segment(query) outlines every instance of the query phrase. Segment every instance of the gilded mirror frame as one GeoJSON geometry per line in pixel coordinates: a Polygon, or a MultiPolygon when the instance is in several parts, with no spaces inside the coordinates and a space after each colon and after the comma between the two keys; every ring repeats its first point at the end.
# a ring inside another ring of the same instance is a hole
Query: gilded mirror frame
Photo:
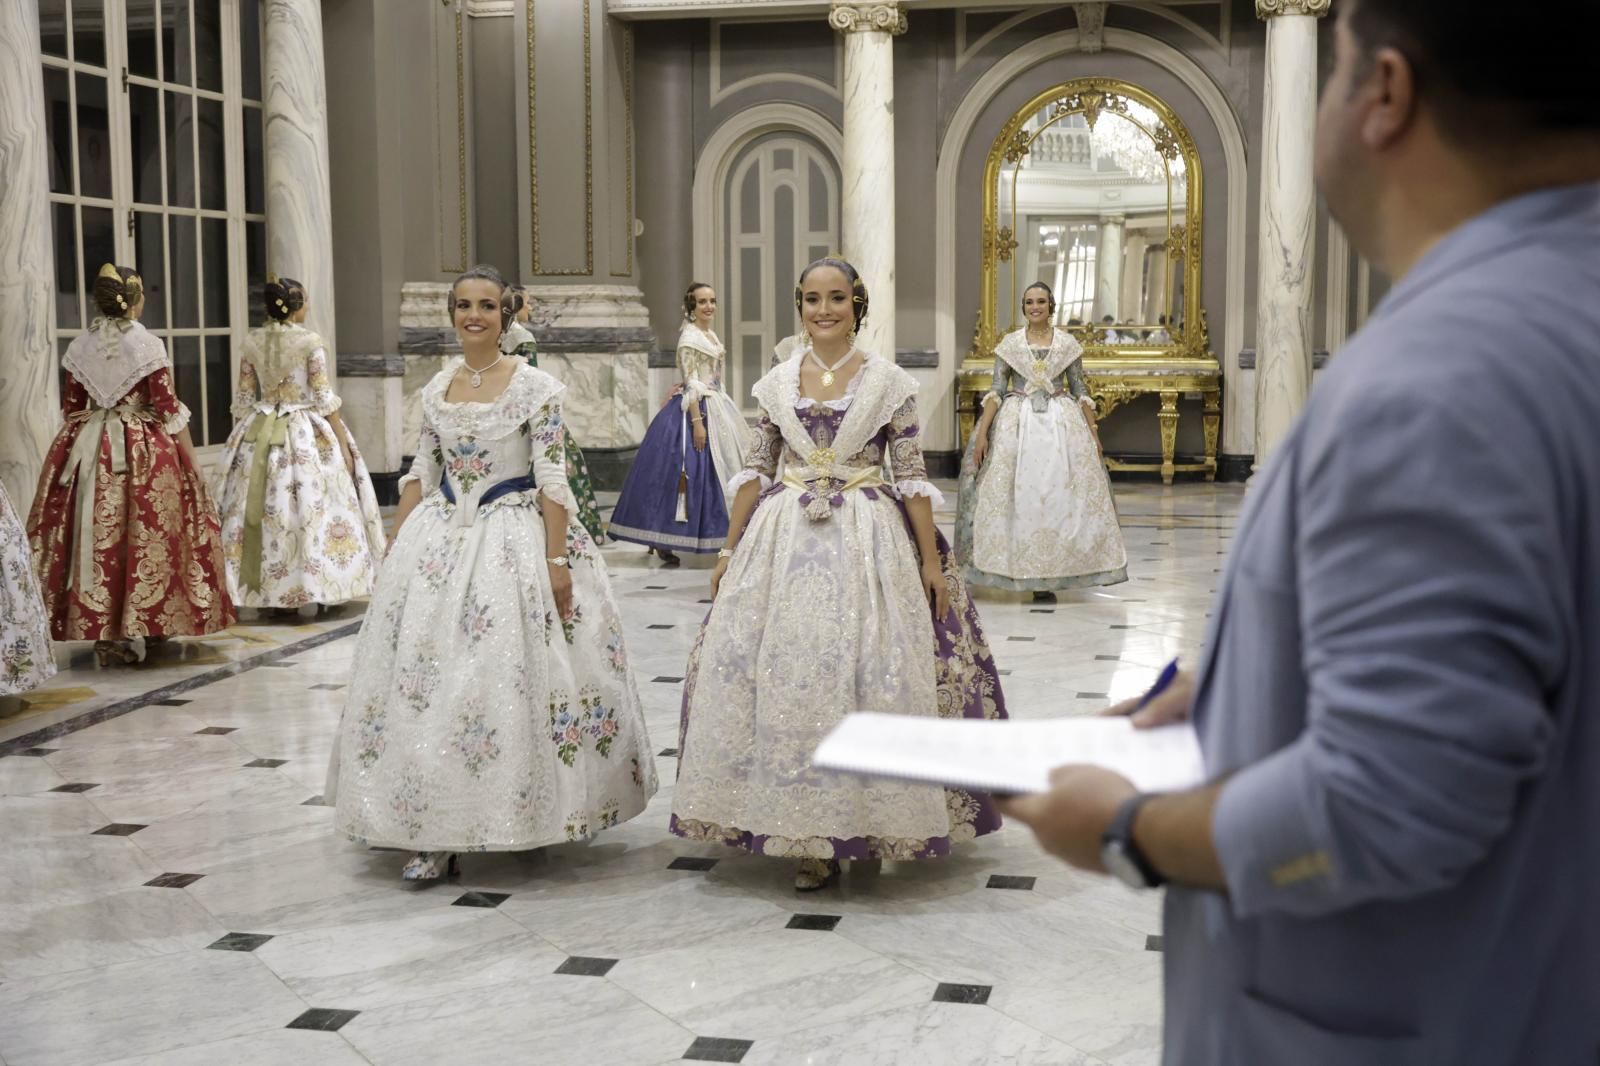
{"type": "Polygon", "coordinates": [[[989,153],[984,172],[981,299],[976,331],[967,359],[970,368],[989,367],[1002,333],[998,295],[1001,265],[1009,262],[1016,269],[1012,254],[1017,245],[1016,236],[1000,217],[998,189],[1002,168],[1025,157],[1034,140],[1058,120],[1078,113],[1084,116],[1092,131],[1101,115],[1112,114],[1145,128],[1127,112],[1127,102],[1137,102],[1155,114],[1162,125],[1150,133],[1158,153],[1168,160],[1182,155],[1187,176],[1184,222],[1171,224],[1169,209],[1168,255],[1175,268],[1183,270],[1185,328],[1180,336],[1172,323],[1173,343],[1164,346],[1104,344],[1104,331],[1092,325],[1071,330],[1083,345],[1088,362],[1096,358],[1135,359],[1144,357],[1208,359],[1210,345],[1207,322],[1201,300],[1204,173],[1196,144],[1186,125],[1163,99],[1134,83],[1104,77],[1082,77],[1063,82],[1043,91],[1020,108],[1002,127],[989,153]],[[1050,122],[1030,136],[1024,126],[1051,103],[1050,122]]]}

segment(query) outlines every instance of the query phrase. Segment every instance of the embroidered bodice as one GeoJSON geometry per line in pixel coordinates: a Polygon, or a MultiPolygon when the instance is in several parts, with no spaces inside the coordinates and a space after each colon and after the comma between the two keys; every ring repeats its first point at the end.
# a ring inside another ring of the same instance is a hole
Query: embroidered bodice
{"type": "Polygon", "coordinates": [[[1000,400],[1015,396],[1029,399],[1035,410],[1043,410],[1051,398],[1066,396],[1081,402],[1088,394],[1083,370],[1081,345],[1065,331],[1056,330],[1051,346],[1032,346],[1026,339],[1026,330],[1017,330],[1005,337],[997,348],[992,374],[992,385],[985,397],[1000,400]]]}
{"type": "Polygon", "coordinates": [[[308,410],[326,416],[339,410],[343,401],[335,394],[327,371],[325,350],[319,347],[310,352],[303,361],[286,368],[278,380],[269,384],[263,382],[254,364],[241,356],[238,380],[231,407],[236,420],[245,418],[254,411],[276,411],[308,410]]]}
{"type": "Polygon", "coordinates": [[[681,330],[677,350],[677,360],[682,379],[683,396],[682,405],[685,411],[711,393],[725,392],[723,381],[726,351],[721,341],[713,334],[702,330],[690,322],[681,330]]]}
{"type": "Polygon", "coordinates": [[[577,508],[566,479],[560,398],[564,387],[547,373],[521,363],[516,367],[511,381],[500,395],[490,402],[450,402],[445,399],[451,380],[464,360],[457,356],[424,388],[422,396],[423,423],[413,466],[399,484],[417,479],[424,497],[440,492],[441,479],[447,479],[464,521],[469,524],[482,497],[497,484],[531,475],[539,492],[567,510],[571,520],[577,508]]]}

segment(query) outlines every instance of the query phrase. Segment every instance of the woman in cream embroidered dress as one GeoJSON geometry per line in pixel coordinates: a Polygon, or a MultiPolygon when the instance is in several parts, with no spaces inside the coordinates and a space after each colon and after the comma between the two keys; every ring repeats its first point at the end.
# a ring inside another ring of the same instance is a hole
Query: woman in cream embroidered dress
{"type": "MultiPolygon", "coordinates": [[[[583,454],[568,426],[564,431],[564,456],[568,482],[576,501],[578,518],[598,546],[606,543],[605,524],[599,512],[590,474],[583,454]]],[[[527,326],[531,311],[530,299],[521,287],[512,286],[514,318],[502,337],[500,347],[506,354],[526,361],[529,366],[538,368],[538,347],[536,339],[527,326]]]]}
{"type": "Polygon", "coordinates": [[[648,545],[668,566],[679,563],[674,548],[702,554],[720,549],[728,529],[727,481],[740,471],[751,442],[747,424],[724,387],[725,348],[711,328],[716,312],[716,295],[710,285],[692,282],[684,296],[685,320],[677,345],[677,360],[683,376],[676,403],[670,400],[652,421],[623,486],[608,527],[614,538],[648,545]]]}
{"type": "Polygon", "coordinates": [[[13,508],[4,487],[0,484],[0,696],[16,695],[36,688],[54,675],[56,670],[49,634],[49,625],[38,587],[26,531],[13,508]]]}
{"type": "Polygon", "coordinates": [[[562,463],[561,386],[553,377],[501,353],[496,344],[509,315],[504,282],[492,268],[478,267],[462,275],[451,289],[452,318],[464,349],[422,390],[423,426],[413,467],[403,480],[397,532],[360,634],[354,674],[337,736],[325,797],[336,808],[336,830],[359,842],[415,850],[402,875],[410,881],[446,876],[457,852],[519,850],[586,838],[641,813],[657,786],[653,759],[605,565],[574,510],[562,463]]]}
{"type": "Polygon", "coordinates": [[[55,640],[94,640],[99,663],[142,660],[147,639],[214,633],[236,620],[224,586],[222,551],[217,522],[188,430],[190,411],[177,398],[165,346],[138,322],[144,303],[143,284],[134,269],[107,264],[93,281],[93,299],[100,313],[88,331],[73,340],[62,360],[66,376],[62,399],[65,423],[48,451],[28,523],[29,538],[55,640]]]}
{"type": "Polygon", "coordinates": [[[1052,601],[1057,590],[1115,584],[1126,580],[1126,552],[1098,440],[1093,401],[1086,390],[1081,361],[1082,348],[1069,332],[1053,327],[1055,301],[1048,287],[1037,282],[1024,292],[1025,328],[1008,334],[997,347],[992,385],[963,463],[957,523],[957,549],[966,579],[973,584],[1034,593],[1034,599],[1052,601]]]}
{"type": "Polygon", "coordinates": [[[227,444],[217,491],[230,594],[236,606],[256,608],[299,608],[302,614],[314,615],[318,605],[331,606],[370,594],[386,547],[382,519],[367,467],[339,413],[341,402],[329,383],[323,338],[302,325],[309,307],[301,283],[269,275],[265,290],[267,325],[253,331],[241,347],[238,385],[233,402],[234,427],[227,444]]]}
{"type": "Polygon", "coordinates": [[[794,884],[803,891],[820,888],[839,872],[840,859],[925,858],[947,854],[952,844],[998,828],[1000,820],[987,797],[925,785],[865,781],[810,769],[815,746],[844,715],[858,711],[946,717],[1005,718],[1004,700],[980,624],[932,516],[939,492],[928,480],[920,446],[913,378],[890,361],[855,350],[853,337],[868,308],[865,288],[850,265],[830,258],[807,267],[795,297],[813,344],[763,377],[753,391],[764,415],[746,468],[729,486],[737,492],[728,541],[712,580],[715,600],[691,659],[682,708],[679,773],[670,828],[679,835],[802,860],[794,884]]]}

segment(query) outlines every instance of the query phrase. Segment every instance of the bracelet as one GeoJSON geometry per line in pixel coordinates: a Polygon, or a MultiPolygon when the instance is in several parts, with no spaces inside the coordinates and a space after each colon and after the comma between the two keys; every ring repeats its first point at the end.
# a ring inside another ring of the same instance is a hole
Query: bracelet
{"type": "Polygon", "coordinates": [[[548,565],[560,567],[570,567],[570,560],[568,556],[562,554],[562,556],[547,558],[546,561],[548,565]]]}
{"type": "Polygon", "coordinates": [[[734,549],[725,547],[718,550],[717,555],[719,559],[727,559],[732,557],[734,553],[734,549]]]}

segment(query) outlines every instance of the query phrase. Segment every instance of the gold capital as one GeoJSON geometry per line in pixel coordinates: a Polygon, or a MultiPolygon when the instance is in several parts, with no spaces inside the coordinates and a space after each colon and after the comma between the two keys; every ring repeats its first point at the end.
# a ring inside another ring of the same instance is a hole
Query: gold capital
{"type": "Polygon", "coordinates": [[[907,16],[899,2],[848,2],[844,0],[835,0],[829,12],[829,25],[837,31],[846,33],[867,32],[887,33],[893,36],[905,33],[908,28],[907,16]]]}

